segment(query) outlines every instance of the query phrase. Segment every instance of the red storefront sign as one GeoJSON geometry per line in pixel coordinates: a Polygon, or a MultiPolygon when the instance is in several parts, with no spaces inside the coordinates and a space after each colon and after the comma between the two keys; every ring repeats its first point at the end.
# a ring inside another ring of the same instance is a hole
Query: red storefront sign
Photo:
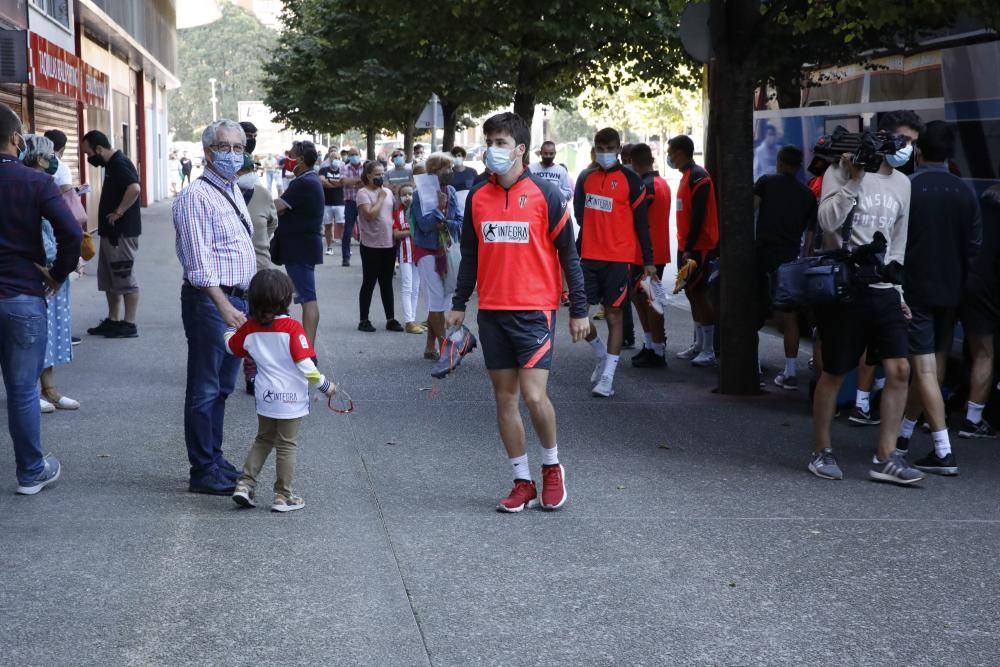
{"type": "Polygon", "coordinates": [[[30,81],[34,86],[57,93],[95,107],[109,108],[109,79],[107,75],[88,65],[71,53],[31,32],[29,44],[31,54],[30,61],[30,81]]]}

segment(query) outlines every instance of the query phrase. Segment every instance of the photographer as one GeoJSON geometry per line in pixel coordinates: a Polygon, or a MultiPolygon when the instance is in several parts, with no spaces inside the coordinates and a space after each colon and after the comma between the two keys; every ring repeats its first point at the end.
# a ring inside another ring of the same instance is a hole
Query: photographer
{"type": "Polygon", "coordinates": [[[909,350],[913,377],[904,417],[898,431],[897,450],[905,452],[922,410],[931,427],[934,449],[914,464],[923,471],[947,475],[957,474],[958,467],[951,449],[940,383],[943,378],[958,308],[971,264],[977,255],[982,238],[982,223],[976,195],[962,180],[949,172],[947,162],[954,156],[956,136],[951,126],[943,121],[934,121],[928,124],[917,143],[916,172],[910,177],[912,193],[906,254],[906,266],[920,268],[906,273],[903,290],[913,315],[909,325],[909,350]]]}
{"type": "MultiPolygon", "coordinates": [[[[843,479],[843,473],[832,452],[831,431],[838,392],[846,374],[853,368],[867,348],[869,360],[881,361],[886,375],[877,459],[868,475],[873,480],[909,484],[922,480],[924,475],[908,463],[903,455],[895,450],[897,427],[903,413],[909,375],[907,325],[910,311],[902,297],[902,289],[887,282],[858,286],[850,302],[816,307],[817,322],[822,340],[823,371],[817,384],[813,403],[815,448],[807,469],[823,479],[843,479]]],[[[847,154],[825,173],[822,199],[818,211],[818,223],[823,235],[823,250],[834,250],[841,247],[843,227],[850,217],[851,227],[847,246],[851,252],[872,244],[879,231],[886,241],[883,263],[904,263],[911,189],[908,178],[894,169],[908,161],[923,125],[918,116],[911,112],[893,112],[881,116],[879,129],[905,138],[906,146],[885,156],[876,173],[868,173],[847,154]]]]}

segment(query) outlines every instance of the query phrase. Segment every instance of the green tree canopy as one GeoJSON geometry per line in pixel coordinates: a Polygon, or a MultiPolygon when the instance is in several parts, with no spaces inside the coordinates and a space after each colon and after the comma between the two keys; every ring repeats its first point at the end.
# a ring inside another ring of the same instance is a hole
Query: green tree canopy
{"type": "Polygon", "coordinates": [[[266,27],[249,11],[230,3],[221,3],[222,17],[212,23],[178,31],[178,76],[182,83],[181,88],[170,91],[168,100],[171,120],[176,138],[183,140],[197,140],[205,126],[212,121],[211,86],[209,79],[216,78],[217,117],[237,118],[238,100],[260,100],[263,93],[260,85],[262,62],[276,40],[276,33],[266,27]]]}

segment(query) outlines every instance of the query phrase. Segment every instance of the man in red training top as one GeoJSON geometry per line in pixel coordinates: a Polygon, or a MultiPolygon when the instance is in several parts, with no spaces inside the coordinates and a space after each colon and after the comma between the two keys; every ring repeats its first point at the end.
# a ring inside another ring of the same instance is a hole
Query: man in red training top
{"type": "Polygon", "coordinates": [[[528,464],[523,423],[519,411],[519,398],[522,394],[542,446],[542,508],[554,511],[566,502],[565,471],[558,458],[555,413],[546,391],[552,356],[555,316],[560,304],[563,271],[569,288],[571,303],[570,333],[574,342],[583,339],[589,329],[583,279],[567,208],[556,187],[525,169],[523,158],[530,144],[530,128],[520,116],[509,112],[490,117],[482,126],[488,149],[484,158],[491,177],[473,187],[466,202],[461,240],[462,257],[452,309],[445,317],[448,328],[461,327],[473,289],[478,290],[479,306],[478,325],[485,361],[494,388],[499,432],[516,478],[511,493],[496,506],[499,512],[516,512],[538,505],[538,495],[528,464]]]}
{"type": "Polygon", "coordinates": [[[610,397],[614,395],[613,381],[623,341],[623,307],[631,307],[628,294],[632,263],[640,256],[645,275],[656,277],[647,218],[646,191],[641,178],[631,169],[624,169],[618,159],[621,148],[620,136],[616,130],[607,127],[595,134],[596,167],[583,171],[578,180],[574,200],[576,218],[580,225],[581,247],[581,263],[589,304],[603,304],[608,330],[607,347],[592,324],[587,340],[591,343],[597,362],[591,377],[592,395],[596,397],[610,397]]]}
{"type": "MultiPolygon", "coordinates": [[[[657,278],[661,280],[666,264],[670,263],[669,219],[671,207],[671,190],[668,184],[654,168],[654,160],[651,148],[645,142],[633,146],[631,155],[632,167],[641,177],[646,190],[647,214],[657,278]]],[[[633,289],[633,300],[645,338],[643,349],[632,357],[632,365],[641,368],[665,368],[667,364],[665,357],[665,339],[664,316],[651,306],[647,294],[638,286],[645,277],[641,253],[638,249],[632,271],[633,289]]]]}
{"type": "Polygon", "coordinates": [[[716,362],[714,347],[715,316],[708,299],[707,282],[708,274],[707,263],[718,254],[719,230],[714,185],[708,172],[693,161],[694,144],[687,135],[679,135],[668,141],[668,165],[682,172],[682,179],[678,188],[676,206],[676,215],[678,250],[680,254],[679,268],[684,267],[689,260],[694,260],[698,267],[688,275],[685,291],[691,305],[692,316],[695,324],[695,341],[689,348],[677,354],[677,358],[689,360],[696,366],[714,366],[716,362]]]}

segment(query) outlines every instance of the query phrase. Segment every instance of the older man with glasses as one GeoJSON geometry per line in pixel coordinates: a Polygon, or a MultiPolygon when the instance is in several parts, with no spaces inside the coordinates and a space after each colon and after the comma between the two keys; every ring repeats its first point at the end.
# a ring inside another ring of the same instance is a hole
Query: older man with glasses
{"type": "Polygon", "coordinates": [[[173,208],[177,255],[183,268],[182,319],[188,346],[187,376],[184,409],[185,441],[191,466],[189,491],[197,493],[232,495],[239,472],[223,455],[222,444],[225,401],[235,388],[241,360],[227,354],[223,337],[227,327],[238,327],[246,321],[246,291],[256,270],[256,258],[249,212],[236,183],[237,173],[243,165],[246,139],[243,129],[234,121],[225,119],[212,122],[201,135],[207,165],[204,174],[176,198],[173,208]]]}

